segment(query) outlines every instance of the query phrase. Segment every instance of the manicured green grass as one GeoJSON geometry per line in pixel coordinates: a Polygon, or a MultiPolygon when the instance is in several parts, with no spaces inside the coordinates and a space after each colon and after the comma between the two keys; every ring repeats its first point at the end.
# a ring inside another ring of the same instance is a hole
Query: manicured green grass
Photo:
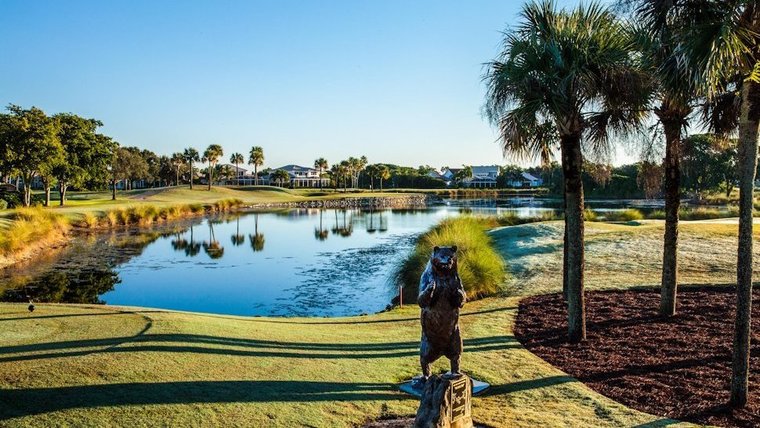
{"type": "MultiPolygon", "coordinates": [[[[31,315],[23,305],[0,304],[0,374],[0,415],[3,426],[183,425],[187,426],[350,427],[378,417],[413,415],[418,401],[397,391],[396,384],[418,373],[417,350],[419,338],[418,308],[410,306],[373,316],[329,319],[305,318],[244,318],[107,307],[42,305],[31,315]]],[[[494,385],[489,393],[473,401],[475,419],[491,426],[545,426],[569,424],[575,426],[631,426],[659,419],[630,409],[597,394],[523,349],[511,334],[518,298],[481,300],[467,305],[461,318],[466,350],[462,365],[467,372],[494,385]]],[[[436,370],[446,370],[445,362],[438,362],[436,370]]]]}

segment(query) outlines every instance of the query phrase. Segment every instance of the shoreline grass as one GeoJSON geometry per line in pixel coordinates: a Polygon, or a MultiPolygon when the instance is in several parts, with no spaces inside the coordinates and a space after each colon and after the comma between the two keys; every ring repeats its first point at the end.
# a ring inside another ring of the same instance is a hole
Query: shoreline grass
{"type": "Polygon", "coordinates": [[[419,279],[429,260],[434,246],[457,246],[458,272],[470,300],[476,299],[496,294],[500,291],[506,277],[505,262],[494,250],[487,232],[488,225],[486,219],[469,216],[462,216],[445,219],[420,236],[412,252],[398,264],[392,277],[397,285],[403,286],[404,302],[416,302],[419,279]]]}

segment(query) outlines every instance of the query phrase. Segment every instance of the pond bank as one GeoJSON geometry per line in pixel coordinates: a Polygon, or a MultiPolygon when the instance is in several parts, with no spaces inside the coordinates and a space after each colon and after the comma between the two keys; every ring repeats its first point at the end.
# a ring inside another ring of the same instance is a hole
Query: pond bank
{"type": "MultiPolygon", "coordinates": [[[[133,205],[101,210],[98,214],[92,211],[72,212],[65,216],[48,209],[41,209],[56,216],[60,221],[60,227],[54,227],[44,233],[38,233],[28,239],[21,237],[13,244],[13,248],[8,250],[0,250],[0,270],[10,266],[34,260],[39,253],[65,248],[75,235],[84,231],[97,232],[130,227],[146,227],[194,217],[201,217],[213,213],[282,208],[336,208],[340,209],[363,208],[423,208],[440,202],[440,198],[434,195],[414,194],[390,194],[386,196],[365,197],[348,195],[338,198],[280,202],[246,202],[239,199],[221,199],[211,203],[176,203],[160,206],[149,203],[137,202],[133,205]]],[[[11,221],[5,231],[0,227],[0,232],[10,234],[17,225],[15,221],[11,221]]]]}

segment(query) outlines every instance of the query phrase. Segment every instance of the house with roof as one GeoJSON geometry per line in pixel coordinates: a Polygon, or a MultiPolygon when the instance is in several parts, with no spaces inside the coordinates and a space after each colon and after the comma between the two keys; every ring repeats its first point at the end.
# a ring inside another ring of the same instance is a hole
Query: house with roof
{"type": "Polygon", "coordinates": [[[520,176],[513,179],[507,182],[510,187],[527,188],[539,187],[544,184],[542,178],[538,178],[527,172],[522,172],[520,176]]]}
{"type": "Polygon", "coordinates": [[[497,165],[491,165],[489,166],[471,166],[472,173],[471,177],[462,180],[462,185],[474,188],[493,188],[497,187],[497,181],[500,171],[500,167],[497,165]]]}
{"type": "Polygon", "coordinates": [[[276,170],[284,170],[290,177],[290,185],[293,187],[325,187],[329,186],[330,182],[329,178],[321,177],[319,170],[312,168],[291,164],[275,169],[276,170]]]}

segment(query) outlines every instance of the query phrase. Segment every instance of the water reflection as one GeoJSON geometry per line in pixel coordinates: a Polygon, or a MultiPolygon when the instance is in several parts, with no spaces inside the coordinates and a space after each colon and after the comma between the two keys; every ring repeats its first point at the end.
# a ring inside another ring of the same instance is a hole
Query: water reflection
{"type": "Polygon", "coordinates": [[[232,244],[235,246],[239,246],[245,243],[245,236],[240,234],[240,215],[236,216],[236,232],[231,237],[232,244]]]}
{"type": "Polygon", "coordinates": [[[314,234],[315,238],[319,241],[323,241],[327,239],[329,235],[329,231],[323,228],[323,216],[324,210],[319,210],[319,227],[314,229],[314,234]]]}
{"type": "Polygon", "coordinates": [[[263,251],[265,242],[265,238],[263,234],[259,233],[258,226],[259,213],[253,214],[254,218],[254,235],[248,234],[251,247],[254,252],[258,252],[263,251]]]}
{"type": "Polygon", "coordinates": [[[339,222],[338,210],[335,210],[335,225],[332,229],[332,233],[335,235],[338,235],[342,237],[350,237],[353,233],[353,212],[350,219],[351,220],[347,220],[348,211],[344,209],[340,211],[342,211],[342,223],[339,222]]]}
{"type": "Polygon", "coordinates": [[[203,242],[203,248],[207,255],[212,259],[219,259],[223,257],[224,253],[224,248],[221,244],[216,238],[214,232],[214,224],[218,224],[222,223],[218,220],[208,220],[209,234],[209,240],[203,242]]]}
{"type": "Polygon", "coordinates": [[[101,295],[114,289],[114,286],[120,282],[118,275],[115,271],[109,269],[105,270],[91,270],[72,272],[52,271],[19,288],[5,290],[0,298],[7,302],[25,302],[29,301],[42,302],[59,302],[89,304],[96,304],[103,303],[100,299],[101,295]]]}

